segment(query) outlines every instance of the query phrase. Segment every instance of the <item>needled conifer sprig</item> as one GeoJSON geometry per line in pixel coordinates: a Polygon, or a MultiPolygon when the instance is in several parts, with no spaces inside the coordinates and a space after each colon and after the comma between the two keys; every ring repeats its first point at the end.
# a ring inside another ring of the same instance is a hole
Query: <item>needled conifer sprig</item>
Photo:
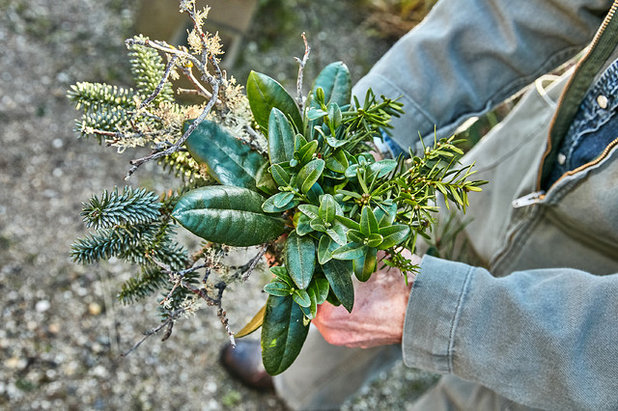
{"type": "Polygon", "coordinates": [[[155,266],[143,266],[141,273],[135,275],[123,284],[117,298],[124,304],[132,303],[151,295],[163,287],[168,283],[168,275],[159,268],[155,266]]]}
{"type": "Polygon", "coordinates": [[[122,107],[129,110],[135,108],[135,104],[133,99],[135,94],[134,90],[130,88],[128,89],[102,83],[79,82],[71,86],[67,94],[70,101],[74,102],[77,110],[82,109],[91,111],[112,106],[122,107]]]}
{"type": "MultiPolygon", "coordinates": [[[[132,74],[138,91],[144,98],[150,96],[157,88],[161,79],[164,75],[166,67],[159,53],[153,49],[136,44],[132,44],[128,46],[132,74]]],[[[170,82],[165,82],[153,101],[155,107],[164,102],[174,103],[174,93],[170,82]]]]}
{"type": "Polygon", "coordinates": [[[93,196],[88,203],[83,203],[83,209],[81,213],[83,220],[87,227],[96,229],[107,228],[122,224],[145,224],[153,221],[159,218],[161,205],[156,194],[148,191],[143,188],[135,189],[129,186],[125,186],[121,194],[116,187],[113,192],[104,191],[101,197],[93,196]]]}
{"type": "Polygon", "coordinates": [[[74,261],[83,264],[90,264],[113,257],[118,257],[122,258],[126,256],[132,255],[134,249],[140,245],[140,242],[152,240],[154,229],[150,226],[128,226],[124,227],[117,227],[110,229],[102,229],[81,239],[78,239],[72,246],[72,256],[74,261]]]}

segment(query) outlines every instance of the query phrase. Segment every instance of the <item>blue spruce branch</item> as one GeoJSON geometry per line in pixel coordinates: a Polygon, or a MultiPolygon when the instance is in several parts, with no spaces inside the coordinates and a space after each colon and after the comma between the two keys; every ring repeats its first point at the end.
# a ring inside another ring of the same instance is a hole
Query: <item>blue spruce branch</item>
{"type": "Polygon", "coordinates": [[[74,261],[84,264],[91,264],[103,259],[104,260],[114,257],[123,257],[139,246],[142,241],[152,241],[153,237],[152,228],[147,226],[126,226],[100,230],[81,239],[72,245],[72,257],[74,261]]]}
{"type": "Polygon", "coordinates": [[[84,222],[88,228],[100,229],[103,228],[111,228],[118,225],[129,224],[133,225],[150,223],[156,220],[160,217],[160,210],[162,205],[159,201],[157,195],[144,189],[135,189],[126,185],[120,194],[117,187],[113,192],[104,191],[101,197],[93,196],[88,203],[83,203],[83,208],[81,214],[84,222]]]}
{"type": "Polygon", "coordinates": [[[163,287],[168,283],[169,275],[156,266],[143,266],[141,272],[128,280],[123,284],[121,290],[118,295],[119,300],[126,304],[131,303],[148,296],[151,295],[163,287]]]}

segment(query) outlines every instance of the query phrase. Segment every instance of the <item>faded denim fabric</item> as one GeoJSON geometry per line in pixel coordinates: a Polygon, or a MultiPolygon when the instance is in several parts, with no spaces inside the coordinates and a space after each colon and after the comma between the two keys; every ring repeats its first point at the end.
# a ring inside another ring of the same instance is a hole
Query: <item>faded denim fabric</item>
{"type": "Polygon", "coordinates": [[[550,178],[544,188],[546,190],[565,173],[582,166],[592,161],[601,154],[608,144],[618,137],[618,117],[616,113],[618,109],[618,60],[615,60],[606,70],[587,93],[561,145],[559,152],[562,162],[555,164],[550,178]]]}
{"type": "Polygon", "coordinates": [[[438,138],[447,137],[467,119],[483,114],[572,57],[589,43],[611,5],[611,0],[484,0],[441,0],[434,7],[424,21],[399,40],[354,87],[353,92],[356,96],[364,96],[369,87],[378,95],[401,99],[406,114],[393,120],[393,139],[403,148],[417,146],[419,131],[428,145],[432,143],[435,125],[438,138]]]}
{"type": "Polygon", "coordinates": [[[381,129],[382,140],[391,158],[397,159],[402,154],[405,158],[409,158],[409,152],[405,151],[385,132],[381,129]]]}
{"type": "MultiPolygon", "coordinates": [[[[479,195],[471,195],[468,215],[474,219],[464,231],[486,269],[425,256],[411,295],[404,328],[403,357],[406,365],[449,375],[438,385],[433,401],[418,403],[431,410],[481,410],[538,408],[564,410],[579,409],[618,410],[618,246],[618,148],[614,147],[601,162],[565,178],[538,203],[514,210],[512,200],[538,190],[537,183],[550,125],[566,78],[544,96],[531,89],[508,117],[471,151],[462,162],[476,161],[476,178],[490,180],[479,195]]],[[[354,88],[354,94],[363,96],[368,88],[394,99],[400,96],[407,114],[394,120],[393,140],[401,147],[415,147],[419,133],[431,144],[436,126],[437,138],[448,136],[469,117],[481,115],[583,49],[588,44],[614,1],[600,0],[440,0],[425,21],[400,40],[354,88]]],[[[371,375],[351,364],[351,379],[342,374],[349,365],[340,348],[308,341],[295,364],[275,380],[279,395],[294,409],[334,409],[341,400],[341,391],[352,392],[371,375]],[[314,366],[320,369],[319,376],[312,380],[314,366]]],[[[362,363],[372,364],[372,351],[365,351],[363,357],[362,363]]]]}

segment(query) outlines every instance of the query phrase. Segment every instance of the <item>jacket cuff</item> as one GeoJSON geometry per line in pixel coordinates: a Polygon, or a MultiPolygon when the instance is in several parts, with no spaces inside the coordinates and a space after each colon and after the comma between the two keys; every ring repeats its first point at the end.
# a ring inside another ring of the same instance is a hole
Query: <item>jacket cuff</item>
{"type": "Polygon", "coordinates": [[[422,260],[420,271],[414,282],[407,308],[403,332],[402,347],[404,363],[408,366],[443,374],[452,373],[453,342],[462,308],[465,303],[468,288],[474,274],[474,268],[466,264],[444,260],[425,255],[422,260]]]}
{"type": "Polygon", "coordinates": [[[418,153],[421,146],[419,134],[424,137],[429,144],[429,146],[433,146],[433,128],[437,121],[424,111],[398,87],[386,78],[379,74],[370,72],[354,85],[352,92],[358,99],[360,103],[364,102],[367,91],[370,87],[377,97],[384,96],[391,99],[396,99],[404,105],[403,109],[406,113],[400,117],[392,117],[390,124],[394,127],[388,131],[392,135],[392,139],[407,153],[409,148],[413,148],[418,153]]]}

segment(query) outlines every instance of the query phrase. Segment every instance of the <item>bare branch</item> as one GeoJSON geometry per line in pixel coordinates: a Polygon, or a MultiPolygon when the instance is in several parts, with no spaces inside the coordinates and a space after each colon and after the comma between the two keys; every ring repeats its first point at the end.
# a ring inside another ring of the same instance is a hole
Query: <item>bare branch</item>
{"type": "Polygon", "coordinates": [[[197,79],[193,74],[191,67],[182,67],[183,74],[189,79],[196,88],[199,93],[207,98],[212,98],[212,94],[208,91],[206,89],[197,79]]]}
{"type": "Polygon", "coordinates": [[[167,63],[164,73],[159,83],[151,95],[146,98],[140,105],[135,112],[138,112],[153,101],[161,91],[169,77],[170,74],[173,67],[179,59],[179,55],[173,55],[171,59],[167,63]]]}
{"type": "Polygon", "coordinates": [[[172,282],[173,286],[167,296],[161,300],[160,304],[162,305],[166,303],[171,297],[174,292],[178,287],[182,286],[185,276],[200,269],[207,267],[207,264],[202,264],[198,265],[196,264],[189,268],[179,271],[174,271],[167,265],[155,259],[151,259],[154,263],[166,273],[168,274],[170,282],[172,282]]]}
{"type": "Polygon", "coordinates": [[[153,40],[147,39],[136,39],[128,39],[124,42],[127,46],[140,45],[152,48],[161,52],[173,55],[177,55],[181,60],[184,59],[191,61],[200,71],[204,73],[206,72],[204,64],[198,59],[194,56],[188,52],[173,46],[164,41],[153,40]]]}
{"type": "Polygon", "coordinates": [[[139,340],[127,351],[120,356],[125,357],[134,351],[147,339],[152,336],[156,334],[164,328],[169,326],[169,328],[164,337],[164,340],[170,337],[167,333],[171,334],[171,328],[175,320],[181,315],[185,312],[185,308],[181,308],[171,313],[169,317],[158,326],[150,330],[144,332],[144,336],[139,340]]]}
{"type": "Polygon", "coordinates": [[[268,248],[268,244],[263,244],[258,253],[254,256],[245,264],[241,266],[233,267],[238,269],[239,273],[236,276],[236,278],[240,277],[243,282],[248,280],[248,279],[257,266],[261,259],[264,255],[268,248]]]}
{"type": "Polygon", "coordinates": [[[207,97],[211,97],[209,96],[204,96],[204,95],[201,91],[194,89],[177,88],[176,92],[179,94],[193,94],[202,96],[207,97]]]}

